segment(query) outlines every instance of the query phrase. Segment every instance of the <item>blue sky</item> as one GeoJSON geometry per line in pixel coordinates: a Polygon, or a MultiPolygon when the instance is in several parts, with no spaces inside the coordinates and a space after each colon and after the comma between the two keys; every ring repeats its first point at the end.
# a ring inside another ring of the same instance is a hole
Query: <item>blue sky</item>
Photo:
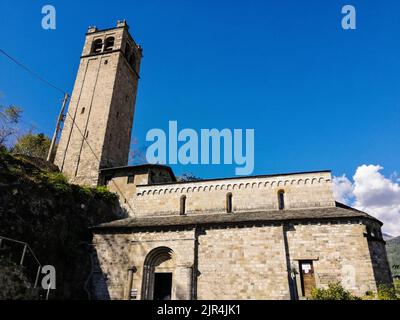
{"type": "MultiPolygon", "coordinates": [[[[144,49],[133,134],[143,144],[148,130],[155,128],[167,129],[169,120],[177,120],[179,128],[232,128],[255,128],[255,174],[331,169],[335,175],[353,175],[357,167],[365,163],[384,166],[383,174],[389,175],[399,169],[400,115],[400,1],[319,1],[131,1],[52,1],[0,1],[1,48],[67,92],[72,91],[86,30],[89,25],[105,28],[113,27],[118,19],[127,19],[132,35],[144,49]],[[346,4],[353,4],[357,11],[357,30],[345,31],[341,28],[341,7],[346,4]],[[41,28],[41,7],[46,4],[53,4],[57,10],[57,29],[49,31],[41,28]]],[[[17,104],[24,109],[24,127],[34,125],[37,132],[52,134],[62,97],[58,92],[44,85],[0,55],[0,105],[17,104]]],[[[214,165],[182,166],[172,166],[177,173],[191,172],[204,178],[234,176],[235,166],[214,165]]]]}

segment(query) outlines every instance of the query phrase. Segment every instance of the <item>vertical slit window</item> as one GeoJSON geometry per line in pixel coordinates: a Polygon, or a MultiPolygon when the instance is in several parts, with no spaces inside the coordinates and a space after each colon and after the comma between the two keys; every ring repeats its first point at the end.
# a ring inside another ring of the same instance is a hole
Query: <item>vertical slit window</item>
{"type": "Polygon", "coordinates": [[[232,213],[233,209],[232,204],[232,193],[228,193],[226,196],[226,212],[228,213],[232,213]]]}
{"type": "Polygon", "coordinates": [[[180,215],[185,215],[186,213],[186,196],[182,196],[180,199],[180,215]]]}
{"type": "Polygon", "coordinates": [[[285,192],[282,190],[281,189],[278,193],[278,204],[279,210],[284,210],[285,208],[285,192]]]}

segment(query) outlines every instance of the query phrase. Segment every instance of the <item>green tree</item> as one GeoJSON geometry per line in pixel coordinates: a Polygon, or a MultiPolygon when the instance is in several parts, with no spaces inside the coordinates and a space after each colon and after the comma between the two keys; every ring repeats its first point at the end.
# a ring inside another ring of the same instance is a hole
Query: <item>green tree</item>
{"type": "Polygon", "coordinates": [[[201,181],[202,179],[196,176],[192,173],[184,173],[176,178],[180,182],[184,182],[197,181],[201,181]]]}
{"type": "Polygon", "coordinates": [[[29,133],[18,138],[16,143],[12,149],[12,153],[16,154],[20,154],[32,157],[43,158],[41,159],[46,159],[50,146],[51,142],[49,138],[42,133],[38,134],[29,133]]]}
{"type": "Polygon", "coordinates": [[[9,137],[17,133],[17,125],[21,117],[22,109],[16,106],[12,106],[6,107],[0,105],[0,146],[4,146],[6,143],[9,137]]]}

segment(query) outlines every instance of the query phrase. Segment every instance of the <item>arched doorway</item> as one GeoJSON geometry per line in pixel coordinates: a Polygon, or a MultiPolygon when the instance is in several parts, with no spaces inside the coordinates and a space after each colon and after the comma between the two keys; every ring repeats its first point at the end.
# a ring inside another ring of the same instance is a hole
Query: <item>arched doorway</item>
{"type": "Polygon", "coordinates": [[[173,275],[175,267],[174,251],[167,247],[158,247],[149,252],[144,261],[142,291],[142,299],[147,300],[171,300],[173,292],[173,275]]]}

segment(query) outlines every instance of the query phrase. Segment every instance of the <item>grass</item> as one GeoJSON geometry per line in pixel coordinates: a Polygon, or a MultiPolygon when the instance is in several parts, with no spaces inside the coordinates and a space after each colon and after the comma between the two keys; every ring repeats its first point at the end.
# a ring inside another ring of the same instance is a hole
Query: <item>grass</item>
{"type": "Polygon", "coordinates": [[[68,183],[68,179],[60,172],[55,170],[50,170],[41,168],[36,164],[22,157],[12,155],[4,148],[0,148],[0,170],[1,178],[6,180],[6,182],[23,183],[26,181],[31,181],[37,184],[37,185],[46,187],[58,193],[64,194],[68,193],[75,192],[82,198],[95,198],[102,199],[106,201],[114,201],[118,199],[118,195],[109,191],[106,187],[102,186],[97,187],[81,186],[73,185],[68,183]]]}

